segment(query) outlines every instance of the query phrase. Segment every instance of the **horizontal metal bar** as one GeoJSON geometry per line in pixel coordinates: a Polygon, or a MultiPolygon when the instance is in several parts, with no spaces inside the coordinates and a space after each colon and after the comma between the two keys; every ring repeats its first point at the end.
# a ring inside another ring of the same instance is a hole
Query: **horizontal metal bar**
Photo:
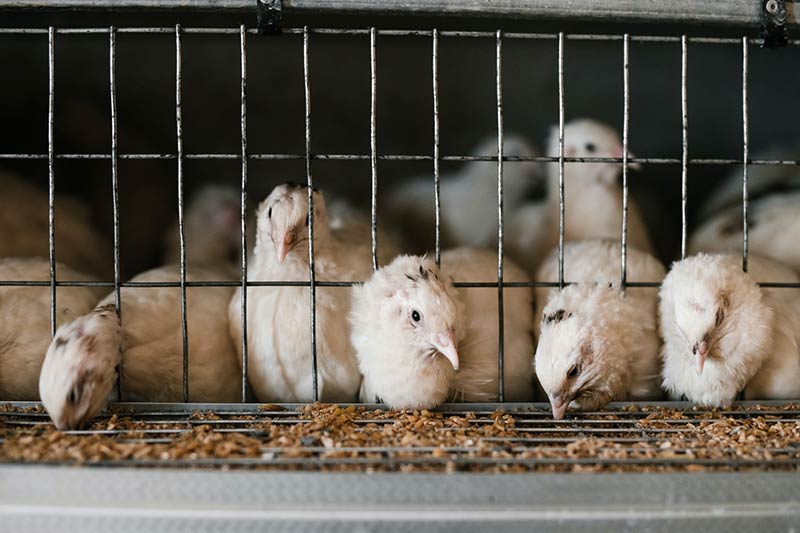
{"type": "MultiPolygon", "coordinates": [[[[787,410],[783,408],[791,405],[800,408],[800,398],[780,400],[756,400],[736,401],[727,409],[708,409],[686,401],[611,402],[602,411],[590,411],[577,413],[584,416],[602,416],[619,415],[622,411],[627,416],[647,416],[651,414],[650,408],[658,408],[690,411],[693,415],[714,414],[718,416],[739,415],[798,414],[798,410],[787,410]],[[757,406],[765,409],[749,410],[744,408],[757,406]],[[630,411],[631,406],[639,410],[630,411]]],[[[246,413],[270,415],[298,412],[308,406],[304,403],[190,403],[152,402],[119,402],[110,404],[109,411],[115,414],[146,414],[156,416],[162,416],[177,413],[213,412],[218,415],[227,414],[232,415],[246,413]]],[[[430,411],[446,415],[457,415],[469,412],[477,415],[494,413],[498,411],[516,415],[538,416],[550,416],[550,404],[546,402],[508,402],[503,404],[497,403],[446,403],[430,411]]],[[[24,411],[43,409],[41,402],[15,401],[4,401],[0,400],[0,404],[24,411]]],[[[341,408],[352,406],[369,410],[387,409],[384,404],[368,403],[340,403],[341,408]]],[[[29,416],[48,416],[42,412],[23,412],[29,416]]],[[[0,417],[8,415],[8,411],[0,411],[0,417]]],[[[574,416],[573,412],[568,412],[568,416],[574,416]]]]}
{"type": "MultiPolygon", "coordinates": [[[[699,3],[694,0],[664,0],[657,2],[643,2],[639,0],[571,0],[568,5],[559,0],[529,0],[525,2],[514,0],[282,0],[282,9],[286,14],[301,15],[323,14],[406,15],[526,19],[524,20],[557,19],[625,23],[673,23],[756,27],[760,22],[760,3],[747,0],[709,0],[699,3]]],[[[0,0],[0,9],[37,9],[106,10],[139,9],[174,11],[250,12],[254,9],[252,0],[194,0],[190,3],[183,0],[0,0]]],[[[790,9],[787,24],[793,25],[798,22],[790,9]]]]}
{"type": "MultiPolygon", "coordinates": [[[[261,281],[249,280],[244,284],[249,287],[310,287],[310,281],[261,281]]],[[[181,282],[177,281],[150,282],[131,281],[119,283],[119,286],[125,288],[173,288],[182,286],[181,282]]],[[[73,281],[57,280],[54,286],[71,287],[115,287],[115,283],[111,281],[73,281]]],[[[244,285],[239,281],[222,280],[218,281],[186,281],[185,287],[240,287],[244,285]]],[[[534,288],[538,287],[547,288],[559,286],[558,282],[531,281],[529,282],[502,282],[501,286],[505,288],[534,288]]],[[[0,280],[0,287],[51,287],[51,281],[28,281],[24,280],[14,281],[0,280]]],[[[331,287],[346,288],[361,284],[364,281],[315,281],[314,285],[320,287],[331,287]]],[[[498,288],[498,282],[454,282],[453,286],[457,288],[498,288]]],[[[625,287],[632,288],[656,288],[660,286],[660,282],[628,282],[625,287]]],[[[793,288],[800,288],[800,283],[771,283],[766,285],[770,287],[793,288]]],[[[575,282],[566,281],[564,285],[570,285],[575,282]]]]}
{"type": "MultiPolygon", "coordinates": [[[[311,158],[315,160],[360,161],[371,161],[371,154],[311,154],[311,158]]],[[[440,161],[463,162],[498,162],[498,155],[450,155],[441,157],[440,161]]],[[[68,153],[66,154],[55,154],[55,159],[76,160],[112,160],[112,154],[104,153],[68,153]]],[[[248,160],[305,160],[305,154],[276,153],[248,154],[248,160]]],[[[745,161],[734,158],[695,158],[687,160],[689,165],[741,165],[745,161]]],[[[407,154],[379,154],[376,159],[387,161],[433,161],[433,155],[407,154]]],[[[241,160],[241,154],[209,153],[183,154],[183,159],[206,160],[241,160]]],[[[118,154],[118,159],[135,160],[173,160],[177,158],[176,154],[139,153],[141,154],[118,154]]],[[[558,157],[538,156],[503,156],[502,161],[511,163],[520,162],[558,163],[558,157]]],[[[766,159],[749,159],[747,165],[762,166],[800,166],[800,160],[766,159]]],[[[622,158],[597,157],[564,157],[565,163],[593,163],[602,162],[623,164],[622,158]]],[[[682,158],[640,158],[628,158],[628,163],[678,165],[682,163],[682,158]]],[[[0,153],[0,159],[25,159],[44,160],[48,159],[48,153],[0,153]]]]}
{"type": "MultiPolygon", "coordinates": [[[[453,282],[452,285],[457,288],[497,288],[501,286],[505,288],[553,288],[561,286],[557,281],[501,282],[453,282]]],[[[244,283],[247,287],[310,287],[310,281],[265,281],[249,280],[244,283]]],[[[129,281],[118,284],[124,288],[178,288],[182,286],[180,281],[145,282],[137,281],[129,281]]],[[[102,287],[115,288],[115,282],[109,281],[56,280],[55,287],[102,287]]],[[[243,282],[227,280],[211,281],[185,281],[185,287],[243,287],[243,282]]],[[[13,281],[5,280],[0,280],[0,287],[51,287],[51,281],[17,280],[13,281]]],[[[364,281],[315,281],[314,285],[318,287],[343,288],[351,287],[364,283],[364,281]]],[[[800,289],[800,283],[780,282],[757,282],[761,288],[773,288],[800,289]]],[[[661,287],[661,282],[626,282],[624,288],[657,288],[661,287]]],[[[564,285],[571,285],[577,282],[565,281],[564,285]]]]}
{"type": "MultiPolygon", "coordinates": [[[[375,34],[384,37],[431,37],[433,30],[391,29],[378,29],[375,34]]],[[[343,28],[309,28],[308,33],[314,34],[362,36],[369,35],[370,30],[366,28],[347,29],[343,28]]],[[[228,28],[218,27],[196,27],[181,29],[184,34],[226,35],[239,34],[241,30],[237,27],[228,28]]],[[[443,37],[462,38],[495,38],[495,31],[474,31],[440,30],[439,35],[443,37]]],[[[623,36],[619,34],[565,34],[564,38],[573,41],[621,41],[623,36]]],[[[558,40],[558,33],[504,32],[504,38],[523,40],[558,40]]],[[[171,27],[124,27],[116,29],[117,33],[126,34],[171,34],[175,29],[171,27]]],[[[644,43],[681,43],[681,38],[677,36],[658,35],[630,35],[630,41],[644,43]]],[[[686,37],[689,44],[712,44],[741,45],[741,38],[699,37],[686,37]]],[[[55,33],[68,35],[73,34],[105,34],[109,32],[108,28],[99,27],[93,28],[76,28],[56,28],[55,33]]],[[[10,28],[0,28],[0,34],[26,34],[39,35],[49,33],[46,28],[10,28]]],[[[302,35],[302,28],[283,28],[283,34],[302,35]]],[[[789,46],[800,46],[800,38],[787,41],[789,46]]],[[[757,45],[761,44],[761,38],[749,38],[748,43],[757,45]]],[[[257,28],[246,29],[247,34],[257,34],[257,28]]],[[[0,10],[2,10],[2,0],[0,0],[0,10]]]]}

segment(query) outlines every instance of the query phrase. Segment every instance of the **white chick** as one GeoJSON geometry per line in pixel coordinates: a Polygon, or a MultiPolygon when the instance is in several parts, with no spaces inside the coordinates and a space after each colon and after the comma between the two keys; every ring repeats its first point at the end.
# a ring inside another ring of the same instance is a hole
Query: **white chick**
{"type": "Polygon", "coordinates": [[[746,399],[788,399],[800,396],[800,355],[798,348],[800,325],[800,302],[794,289],[760,288],[756,282],[798,282],[798,275],[777,262],[755,256],[750,258],[747,274],[742,271],[741,257],[737,255],[713,255],[699,254],[675,263],[663,283],[660,294],[661,332],[665,342],[663,349],[663,385],[675,400],[684,397],[693,402],[710,406],[728,406],[742,390],[746,399]]]}
{"type": "MultiPolygon", "coordinates": [[[[353,329],[352,338],[364,378],[360,395],[361,401],[386,403],[393,408],[432,408],[447,400],[474,402],[489,402],[498,400],[498,306],[496,288],[454,288],[450,281],[496,281],[497,257],[489,251],[462,248],[443,252],[441,273],[431,258],[416,256],[399,256],[389,265],[377,271],[368,282],[353,289],[353,307],[350,318],[353,329]]],[[[533,349],[532,322],[532,291],[528,288],[509,288],[504,291],[504,372],[505,400],[510,401],[531,401],[533,396],[533,377],[531,362],[533,349]]],[[[509,260],[504,263],[504,280],[525,281],[525,274],[509,260]]]]}
{"type": "MultiPolygon", "coordinates": [[[[313,402],[312,355],[310,337],[310,299],[308,286],[249,287],[247,298],[249,381],[258,399],[263,402],[313,402]]],[[[276,187],[258,208],[256,241],[254,255],[248,269],[248,278],[252,281],[274,281],[307,282],[309,277],[308,226],[308,188],[304,185],[285,184],[276,187]]],[[[319,398],[327,402],[350,402],[356,398],[360,382],[358,367],[349,338],[350,330],[347,319],[350,303],[350,291],[342,287],[316,287],[316,340],[319,398]]],[[[320,192],[314,190],[314,239],[315,273],[317,281],[356,281],[366,279],[371,271],[371,256],[355,251],[351,246],[332,235],[324,199],[320,192]]],[[[237,350],[241,351],[241,288],[237,290],[229,305],[230,332],[237,350]]]]}
{"type": "MultiPolygon", "coordinates": [[[[201,187],[191,198],[186,207],[184,223],[184,232],[186,247],[186,265],[220,267],[227,264],[232,268],[240,264],[241,256],[241,220],[240,193],[233,188],[214,184],[208,184],[201,187]]],[[[179,229],[177,221],[164,235],[164,264],[178,264],[180,260],[179,229]]]]}
{"type": "MultiPolygon", "coordinates": [[[[659,340],[657,328],[658,293],[656,288],[629,287],[624,294],[620,289],[621,245],[615,241],[592,240],[566,244],[564,250],[565,282],[575,282],[562,288],[537,288],[537,323],[539,339],[535,357],[536,374],[551,403],[554,418],[562,419],[569,407],[584,410],[600,409],[611,401],[659,398],[659,340]]],[[[660,282],[666,273],[662,264],[648,254],[628,247],[627,278],[629,282],[660,282]]],[[[557,250],[543,264],[536,278],[540,281],[558,281],[557,250]]]]}
{"type": "MultiPolygon", "coordinates": [[[[74,429],[98,413],[106,404],[115,384],[115,368],[122,359],[122,399],[126,401],[183,402],[183,359],[180,294],[178,287],[160,288],[122,287],[122,328],[115,312],[113,292],[101,301],[95,310],[59,328],[48,350],[38,385],[44,405],[58,429],[74,429]]],[[[226,307],[233,292],[233,287],[188,287],[186,291],[188,346],[189,402],[235,402],[241,400],[241,374],[232,340],[228,334],[226,307]]],[[[132,282],[153,282],[178,281],[179,274],[177,266],[166,266],[148,271],[133,278],[132,282]]],[[[225,281],[227,270],[193,267],[187,271],[187,281],[225,281]]]]}
{"type": "MultiPolygon", "coordinates": [[[[494,246],[497,240],[497,162],[466,162],[461,171],[441,176],[440,185],[442,247],[465,246],[494,246]]],[[[397,226],[410,229],[408,248],[416,252],[422,252],[433,248],[435,240],[435,214],[434,185],[432,175],[407,182],[392,192],[388,202],[391,217],[397,226]]],[[[528,189],[539,187],[544,180],[541,164],[534,162],[503,162],[504,212],[509,215],[525,200],[528,189]]],[[[503,150],[504,156],[523,157],[532,157],[539,154],[521,137],[509,135],[504,138],[503,150]]],[[[475,149],[473,155],[491,156],[497,154],[497,138],[490,138],[475,149]]]]}
{"type": "MultiPolygon", "coordinates": [[[[795,245],[796,238],[800,233],[800,173],[795,166],[773,165],[751,165],[748,169],[748,248],[750,252],[776,260],[800,271],[800,256],[795,245]]],[[[690,254],[703,253],[741,252],[743,245],[742,172],[740,165],[712,192],[702,209],[700,215],[701,223],[691,236],[688,248],[690,254]]],[[[758,159],[797,159],[800,155],[800,146],[784,146],[773,148],[757,155],[758,159]]]]}
{"type": "MultiPolygon", "coordinates": [[[[39,399],[38,382],[40,371],[50,340],[50,286],[2,286],[0,290],[0,396],[3,400],[26,401],[35,401],[39,399]]],[[[56,325],[60,325],[79,315],[91,310],[105,290],[85,287],[56,287],[56,325]]],[[[49,261],[35,258],[2,258],[0,262],[0,281],[49,281],[49,261]]],[[[64,281],[89,281],[90,277],[76,272],[64,265],[57,265],[58,277],[64,281]]]]}
{"type": "MultiPolygon", "coordinates": [[[[597,162],[593,163],[567,162],[564,166],[564,242],[591,239],[605,239],[620,240],[622,228],[622,190],[618,180],[622,170],[621,163],[597,162]]],[[[548,163],[547,168],[547,199],[543,202],[526,203],[509,216],[508,246],[517,259],[527,266],[535,268],[558,242],[559,226],[559,163],[548,163]]],[[[567,123],[564,128],[564,157],[589,158],[598,157],[621,158],[623,149],[619,136],[612,128],[589,119],[579,119],[567,123]]],[[[652,247],[638,209],[633,199],[628,198],[627,243],[651,254],[652,247]]],[[[547,156],[557,157],[559,149],[559,127],[552,127],[547,146],[547,156]]],[[[629,164],[630,168],[639,169],[639,164],[629,164]]]]}
{"type": "MultiPolygon", "coordinates": [[[[0,257],[49,257],[49,217],[47,193],[9,173],[1,172],[0,178],[0,257]]],[[[57,195],[54,206],[56,259],[59,263],[84,273],[110,277],[113,265],[113,255],[107,239],[92,228],[89,212],[85,205],[74,199],[57,195]]]]}

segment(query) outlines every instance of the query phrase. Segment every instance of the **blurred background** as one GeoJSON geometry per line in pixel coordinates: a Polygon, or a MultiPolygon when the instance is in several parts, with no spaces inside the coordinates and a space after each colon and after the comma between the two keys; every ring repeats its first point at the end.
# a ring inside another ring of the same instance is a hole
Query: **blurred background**
{"type": "MultiPolygon", "coordinates": [[[[311,35],[310,48],[313,154],[370,154],[370,36],[311,35]]],[[[118,34],[116,64],[119,153],[176,153],[175,98],[175,39],[173,34],[118,34]]],[[[183,153],[240,153],[240,71],[238,34],[226,35],[183,35],[183,153]]],[[[296,34],[273,37],[247,36],[247,132],[249,153],[305,153],[302,37],[296,34]]],[[[377,44],[377,145],[379,154],[433,154],[431,37],[379,36],[377,44]]],[[[111,146],[108,35],[57,35],[55,43],[55,153],[108,153],[111,146]]],[[[442,155],[468,155],[480,141],[496,134],[494,38],[440,38],[439,85],[442,155]]],[[[688,46],[689,155],[694,158],[742,158],[742,54],[741,45],[695,44],[688,46]]],[[[630,47],[630,151],[640,157],[681,158],[681,43],[632,43],[630,47]]],[[[0,154],[47,154],[48,81],[47,35],[0,35],[0,154]]],[[[158,263],[163,235],[177,216],[176,160],[119,160],[121,258],[125,278],[158,263]]],[[[558,119],[557,41],[506,39],[503,48],[503,97],[506,133],[519,133],[542,149],[548,130],[558,119]]],[[[800,93],[799,48],[764,50],[751,45],[749,85],[751,158],[764,149],[797,141],[799,112],[791,103],[800,93]]],[[[590,116],[622,130],[623,100],[622,42],[567,41],[565,51],[566,120],[590,116]]],[[[650,165],[630,174],[630,193],[638,203],[662,260],[674,259],[680,246],[680,165],[650,165]]],[[[239,23],[254,24],[254,15],[171,15],[130,12],[86,15],[47,13],[3,14],[2,27],[36,27],[169,26],[179,22],[187,26],[238,27],[239,23]]],[[[319,27],[435,28],[525,31],[606,32],[669,35],[672,28],[661,26],[589,27],[584,24],[458,21],[419,18],[366,20],[356,18],[329,17],[302,22],[319,27]]],[[[82,198],[90,205],[94,224],[110,238],[112,231],[111,161],[57,159],[55,167],[56,191],[82,198]]],[[[357,205],[369,209],[370,161],[317,161],[313,162],[314,182],[323,190],[348,197],[357,205]]],[[[250,161],[248,197],[256,204],[279,182],[305,180],[305,162],[301,161],[250,161]]],[[[187,160],[184,166],[186,199],[204,182],[240,185],[240,161],[187,160]]],[[[692,165],[688,172],[690,223],[714,185],[737,168],[723,165],[692,165]]],[[[392,186],[414,176],[433,176],[432,162],[379,161],[379,201],[392,186]]],[[[47,159],[0,159],[0,171],[11,171],[47,190],[47,159]]],[[[442,173],[458,169],[463,163],[442,162],[442,173]]],[[[719,30],[696,27],[696,35],[719,35],[719,30]]]]}

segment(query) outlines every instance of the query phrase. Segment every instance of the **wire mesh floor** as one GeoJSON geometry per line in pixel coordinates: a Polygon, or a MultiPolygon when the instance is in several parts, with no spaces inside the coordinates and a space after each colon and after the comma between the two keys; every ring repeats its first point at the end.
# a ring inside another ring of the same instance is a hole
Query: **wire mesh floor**
{"type": "Polygon", "coordinates": [[[744,402],[725,410],[708,410],[679,403],[658,403],[646,406],[619,403],[599,412],[573,413],[565,420],[555,421],[544,404],[452,404],[435,411],[388,411],[375,406],[224,404],[119,404],[85,430],[57,432],[38,403],[19,403],[0,405],[0,461],[5,463],[78,464],[89,466],[149,466],[299,470],[456,472],[461,471],[516,472],[534,471],[561,472],[795,470],[800,464],[800,404],[769,402],[760,404],[744,402]]]}

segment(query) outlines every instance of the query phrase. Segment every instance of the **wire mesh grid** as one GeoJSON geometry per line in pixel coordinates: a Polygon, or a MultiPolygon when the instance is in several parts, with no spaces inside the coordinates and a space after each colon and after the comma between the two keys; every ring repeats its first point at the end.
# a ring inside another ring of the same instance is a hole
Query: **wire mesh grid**
{"type": "MultiPolygon", "coordinates": [[[[48,37],[48,153],[0,153],[0,160],[46,160],[48,164],[50,281],[0,281],[0,286],[38,286],[50,288],[51,335],[55,333],[57,287],[106,287],[114,290],[116,310],[120,311],[120,288],[180,287],[183,367],[183,404],[117,404],[89,429],[50,436],[46,415],[38,406],[11,401],[0,415],[5,434],[2,444],[5,460],[86,461],[98,465],[247,466],[322,469],[371,468],[390,470],[423,469],[565,470],[646,468],[660,470],[703,468],[795,468],[800,458],[795,443],[800,429],[798,405],[739,406],[723,411],[698,410],[681,403],[662,403],[650,409],[621,404],[602,412],[584,413],[565,421],[553,421],[544,405],[504,404],[503,291],[523,287],[563,287],[571,282],[564,275],[564,163],[612,162],[622,164],[621,287],[625,288],[658,287],[658,282],[630,282],[627,278],[628,167],[632,164],[681,165],[681,257],[686,257],[688,172],[691,166],[742,164],[742,268],[748,269],[748,165],[800,165],[798,160],[750,159],[748,121],[748,49],[759,42],[746,36],[741,38],[465,31],[303,28],[286,28],[283,32],[301,36],[305,110],[305,153],[251,153],[247,144],[247,41],[257,30],[242,25],[237,28],[176,27],[0,28],[0,33],[48,37]],[[191,287],[242,287],[242,402],[246,402],[248,378],[247,287],[309,287],[311,369],[314,400],[319,399],[316,335],[316,287],[349,287],[363,280],[317,281],[314,268],[313,163],[317,161],[369,161],[371,182],[371,248],[373,269],[378,269],[378,161],[426,161],[432,164],[436,218],[435,261],[441,263],[440,162],[497,161],[497,281],[456,282],[454,286],[497,288],[499,332],[498,343],[499,405],[450,404],[435,412],[388,413],[375,410],[379,406],[217,405],[189,404],[188,349],[186,290],[191,287]],[[260,160],[303,160],[308,192],[309,280],[303,281],[248,280],[246,233],[248,162],[260,160]],[[120,160],[175,160],[181,280],[174,282],[124,282],[120,276],[118,164],[120,160]],[[117,142],[116,83],[116,38],[118,34],[173,34],[175,39],[175,105],[176,149],[174,153],[120,153],[117,142]],[[318,154],[312,150],[312,84],[308,66],[314,34],[368,36],[370,51],[370,153],[318,154]],[[114,280],[77,281],[56,279],[55,161],[62,159],[109,160],[113,194],[114,280]],[[237,153],[185,153],[183,144],[181,58],[182,37],[187,34],[226,35],[239,39],[241,81],[241,151],[237,153]],[[188,160],[237,160],[241,162],[241,279],[237,281],[187,281],[184,223],[184,162],[188,160]],[[564,66],[566,41],[610,41],[620,43],[623,74],[622,158],[567,157],[564,152],[564,66]],[[479,155],[442,155],[440,148],[438,69],[440,40],[449,38],[494,39],[498,153],[479,155]],[[503,164],[518,162],[558,163],[559,200],[558,280],[504,281],[503,164]],[[387,154],[378,152],[376,110],[376,43],[380,38],[430,37],[434,141],[431,154],[387,154]],[[84,34],[108,34],[111,153],[57,153],[54,145],[55,53],[58,38],[84,34]],[[558,97],[558,153],[557,157],[503,157],[503,42],[509,39],[548,41],[557,45],[558,97]],[[742,158],[690,158],[687,102],[687,63],[689,45],[740,47],[742,63],[742,158]],[[682,152],[680,158],[639,158],[629,155],[629,49],[631,42],[679,44],[681,57],[682,152]],[[392,438],[429,425],[437,436],[429,442],[401,439],[392,446],[371,438],[390,430],[392,438]],[[68,456],[69,440],[86,435],[97,437],[87,455],[68,456]],[[49,436],[46,450],[28,446],[33,437],[49,436]],[[204,448],[181,449],[186,436],[205,443],[204,448]],[[754,435],[758,444],[744,452],[735,444],[754,435]],[[235,434],[238,440],[223,446],[215,440],[223,434],[235,434]]],[[[118,374],[118,401],[123,398],[124,359],[118,374]]],[[[763,287],[800,288],[800,283],[760,283],[763,287]]],[[[800,40],[790,40],[789,46],[800,46],[800,40]]]]}
{"type": "Polygon", "coordinates": [[[58,433],[47,422],[47,415],[34,404],[9,406],[1,414],[6,433],[0,447],[6,462],[68,463],[95,466],[252,467],[264,469],[458,472],[463,471],[521,472],[532,471],[567,472],[795,470],[800,463],[798,405],[775,402],[742,403],[725,410],[709,410],[669,401],[643,407],[623,403],[610,405],[602,411],[580,413],[567,420],[553,420],[545,404],[508,404],[500,411],[495,404],[447,404],[434,411],[395,412],[382,410],[380,405],[192,405],[197,410],[189,413],[178,404],[119,404],[112,408],[113,415],[105,416],[86,429],[58,433]]]}

